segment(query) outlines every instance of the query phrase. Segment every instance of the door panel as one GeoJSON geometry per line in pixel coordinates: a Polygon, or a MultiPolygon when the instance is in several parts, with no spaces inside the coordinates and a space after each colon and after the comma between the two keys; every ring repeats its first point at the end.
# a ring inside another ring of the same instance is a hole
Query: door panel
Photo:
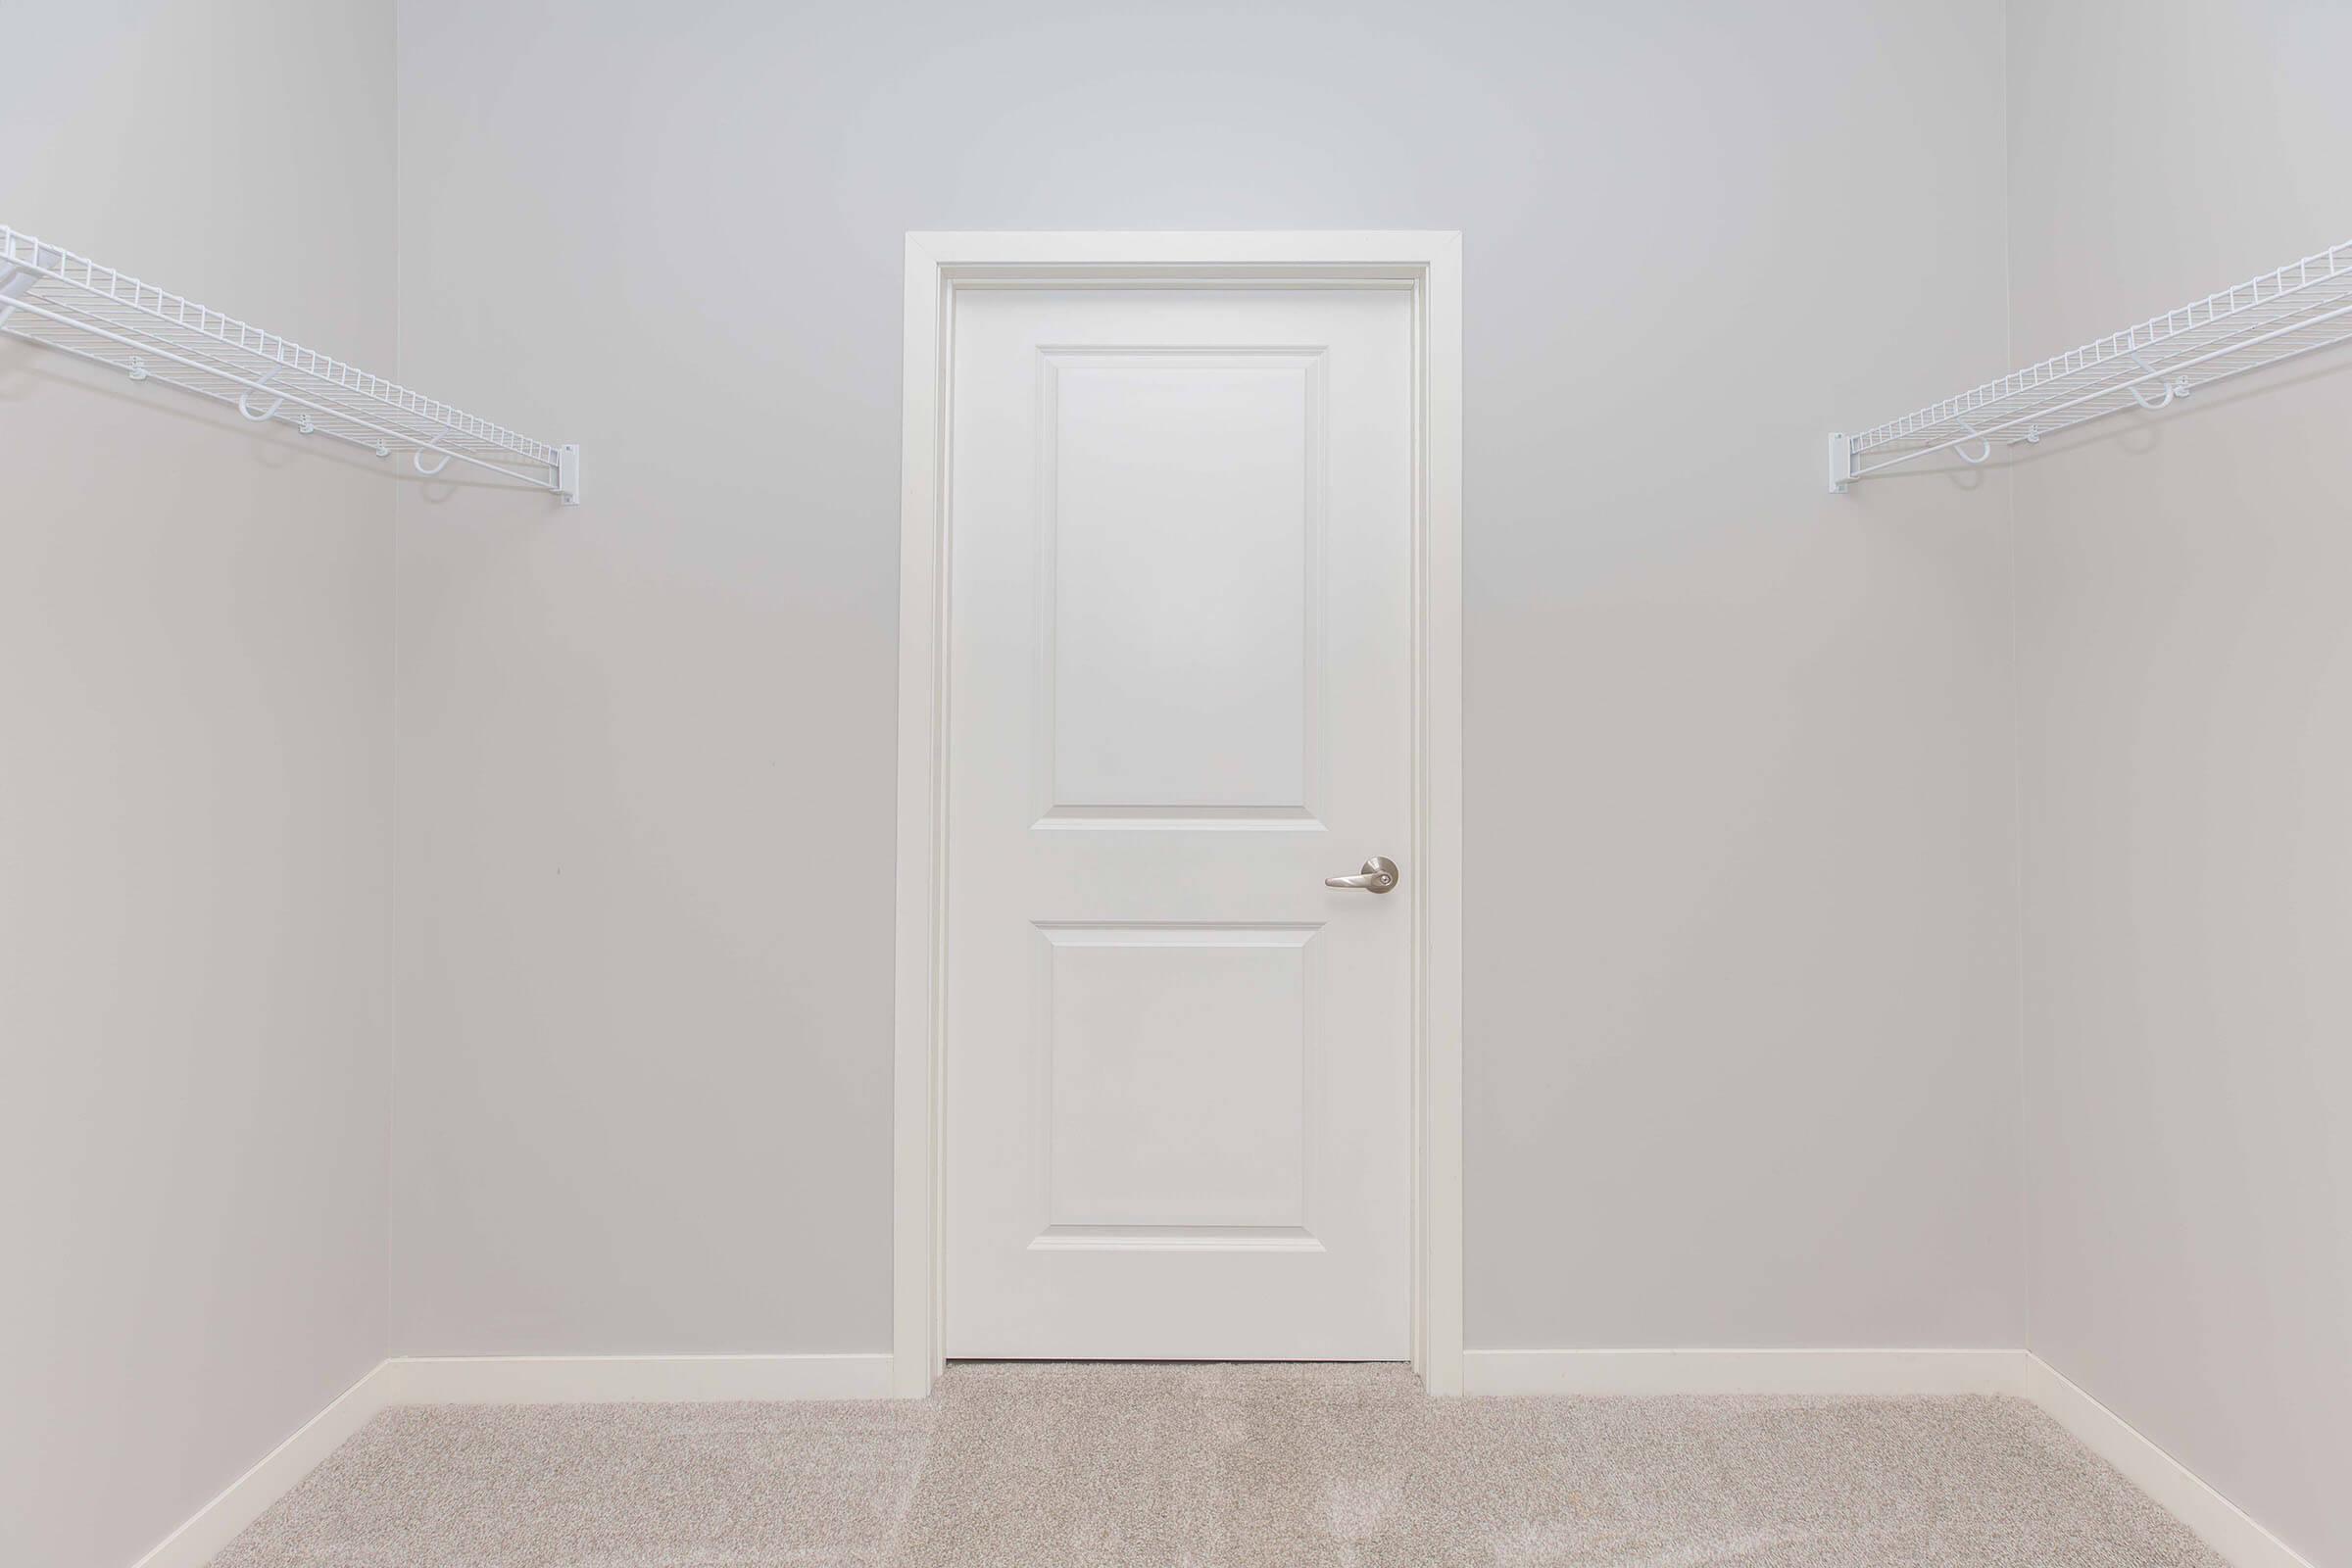
{"type": "Polygon", "coordinates": [[[1049,1235],[1098,1233],[1109,1227],[1212,1232],[1227,1228],[1304,1226],[1307,951],[1316,931],[1305,927],[1099,926],[1041,928],[1050,966],[1041,979],[1047,1001],[1049,1235]]]}
{"type": "Polygon", "coordinates": [[[1042,521],[1052,616],[1053,808],[1177,816],[1189,808],[1305,808],[1320,578],[1319,356],[1220,354],[1091,355],[1048,354],[1042,521]]]}
{"type": "Polygon", "coordinates": [[[946,1352],[959,1356],[1399,1358],[1408,1353],[1410,899],[1326,889],[1322,879],[1386,854],[1410,876],[1411,305],[1401,289],[958,290],[951,385],[946,1352]]]}

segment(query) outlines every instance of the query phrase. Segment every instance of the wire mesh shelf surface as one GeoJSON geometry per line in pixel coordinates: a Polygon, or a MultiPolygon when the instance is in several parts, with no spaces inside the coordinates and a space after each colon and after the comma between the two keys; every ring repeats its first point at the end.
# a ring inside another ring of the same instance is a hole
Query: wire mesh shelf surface
{"type": "Polygon", "coordinates": [[[1856,435],[1835,434],[1829,439],[1832,487],[1842,491],[1851,480],[1949,450],[1971,465],[1986,462],[1994,446],[2032,442],[2087,420],[2135,408],[2158,410],[2208,382],[2352,340],[2352,242],[2345,243],[1856,435]]]}
{"type": "Polygon", "coordinates": [[[578,489],[578,448],[536,441],[11,228],[0,224],[0,331],[123,370],[133,379],[160,381],[236,407],[245,417],[349,442],[387,458],[405,454],[419,474],[435,475],[454,462],[491,471],[576,502],[578,489]]]}

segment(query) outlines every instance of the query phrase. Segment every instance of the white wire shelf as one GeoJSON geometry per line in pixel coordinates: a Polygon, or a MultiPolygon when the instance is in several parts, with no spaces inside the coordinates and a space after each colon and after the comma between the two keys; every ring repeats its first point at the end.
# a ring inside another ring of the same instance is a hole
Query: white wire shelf
{"type": "Polygon", "coordinates": [[[1856,435],[1836,433],[1829,437],[1830,487],[1843,492],[1851,481],[1946,451],[1971,464],[1984,464],[1996,445],[2029,444],[2086,420],[2132,409],[2158,410],[2211,382],[2352,340],[2352,242],[2348,242],[1856,435]]]}
{"type": "Polygon", "coordinates": [[[455,463],[504,475],[576,504],[579,494],[578,446],[552,444],[520,435],[12,228],[0,224],[0,330],[122,370],[135,380],[164,382],[232,406],[255,423],[276,421],[365,448],[385,459],[405,454],[417,474],[432,476],[455,463]]]}

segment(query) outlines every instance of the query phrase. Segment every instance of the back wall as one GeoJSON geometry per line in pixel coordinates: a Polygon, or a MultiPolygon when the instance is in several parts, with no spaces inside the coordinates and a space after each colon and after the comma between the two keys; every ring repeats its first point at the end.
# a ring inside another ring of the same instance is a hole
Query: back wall
{"type": "Polygon", "coordinates": [[[454,401],[586,446],[585,507],[452,486],[403,487],[397,535],[396,946],[401,1004],[393,1187],[393,1349],[412,1353],[877,1350],[888,1347],[900,267],[906,229],[968,227],[1444,227],[1466,235],[1468,1339],[1471,1347],[1999,1346],[2023,1343],[2012,623],[2006,481],[1904,478],[1825,494],[1823,434],[1912,407],[2004,368],[2003,12],[1996,1],[1403,6],[509,5],[399,3],[400,367],[454,401]]]}

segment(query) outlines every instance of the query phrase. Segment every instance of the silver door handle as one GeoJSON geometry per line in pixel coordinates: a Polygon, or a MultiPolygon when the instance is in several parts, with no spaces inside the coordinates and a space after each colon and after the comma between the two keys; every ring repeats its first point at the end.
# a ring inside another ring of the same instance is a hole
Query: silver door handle
{"type": "Polygon", "coordinates": [[[1326,877],[1325,884],[1329,888],[1362,890],[1377,894],[1386,894],[1396,886],[1399,878],[1397,868],[1394,861],[1382,857],[1365,861],[1359,875],[1326,877]]]}

